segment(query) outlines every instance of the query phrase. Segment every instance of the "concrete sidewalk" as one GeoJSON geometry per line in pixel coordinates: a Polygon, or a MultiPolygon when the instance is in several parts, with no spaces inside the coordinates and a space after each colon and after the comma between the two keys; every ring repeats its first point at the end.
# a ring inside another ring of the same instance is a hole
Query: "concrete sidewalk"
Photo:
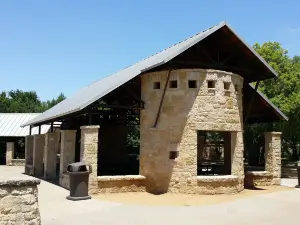
{"type": "MultiPolygon", "coordinates": [[[[43,180],[39,186],[39,202],[42,221],[42,225],[96,225],[100,224],[107,225],[115,225],[119,224],[126,225],[165,225],[169,224],[176,225],[197,225],[201,224],[218,225],[224,224],[237,225],[243,224],[248,225],[285,225],[283,224],[295,225],[299,224],[300,189],[294,189],[266,194],[257,195],[253,197],[241,199],[229,202],[206,206],[152,206],[128,205],[110,202],[96,200],[95,199],[75,202],[67,200],[68,191],[60,187],[44,181],[43,180]]],[[[0,167],[0,176],[22,176],[23,168],[13,167],[0,167]]],[[[282,185],[293,187],[297,184],[297,179],[282,179],[282,185]]]]}

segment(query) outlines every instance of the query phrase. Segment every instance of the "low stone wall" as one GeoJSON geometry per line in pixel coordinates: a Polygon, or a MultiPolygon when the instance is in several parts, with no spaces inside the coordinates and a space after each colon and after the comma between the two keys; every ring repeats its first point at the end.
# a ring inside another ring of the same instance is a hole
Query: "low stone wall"
{"type": "Polygon", "coordinates": [[[127,175],[125,176],[99,176],[97,177],[98,185],[98,193],[109,193],[128,192],[141,192],[145,191],[145,182],[146,178],[144,176],[140,175],[127,175]]]}
{"type": "Polygon", "coordinates": [[[297,178],[298,176],[297,167],[295,166],[284,166],[283,168],[282,166],[281,173],[281,177],[284,178],[297,178]]]}
{"type": "Polygon", "coordinates": [[[12,159],[11,162],[11,166],[25,166],[25,159],[12,159]]]}
{"type": "Polygon", "coordinates": [[[34,175],[33,166],[28,164],[25,164],[25,174],[30,175],[34,175]]]}
{"type": "Polygon", "coordinates": [[[247,188],[252,188],[258,186],[269,186],[273,184],[273,178],[272,174],[271,174],[266,171],[249,171],[245,173],[244,186],[247,188]]]}
{"type": "Polygon", "coordinates": [[[6,225],[11,224],[28,224],[37,225],[41,224],[41,220],[40,215],[38,201],[38,191],[37,186],[41,181],[37,179],[25,178],[15,178],[13,179],[0,179],[0,224],[6,225]]]}
{"type": "Polygon", "coordinates": [[[65,188],[69,190],[69,175],[64,173],[65,174],[60,174],[59,180],[59,184],[60,186],[65,188]]]}
{"type": "Polygon", "coordinates": [[[243,181],[238,177],[233,175],[226,175],[222,176],[197,176],[197,187],[195,187],[197,194],[205,194],[209,195],[218,194],[232,194],[240,192],[244,189],[243,181]]]}

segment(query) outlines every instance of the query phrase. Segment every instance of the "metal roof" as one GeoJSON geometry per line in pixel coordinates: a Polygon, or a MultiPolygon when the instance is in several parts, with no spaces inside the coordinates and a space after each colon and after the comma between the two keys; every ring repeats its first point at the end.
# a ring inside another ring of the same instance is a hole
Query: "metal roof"
{"type": "MultiPolygon", "coordinates": [[[[21,125],[34,118],[39,115],[41,114],[39,113],[0,113],[0,136],[5,137],[23,137],[29,135],[29,126],[23,127],[22,129],[21,125]]],[[[50,125],[42,125],[41,128],[41,133],[43,134],[49,131],[50,125]]],[[[34,127],[36,128],[32,128],[32,134],[38,134],[38,127],[34,127]]]]}
{"type": "Polygon", "coordinates": [[[278,75],[260,56],[235,33],[226,22],[221,22],[219,24],[201,32],[183,41],[147,58],[114,74],[104,78],[80,90],[74,95],[66,99],[40,115],[23,124],[22,126],[43,124],[41,123],[52,121],[61,117],[81,110],[120,86],[140,74],[156,67],[166,63],[186,50],[221,28],[227,26],[241,42],[243,42],[256,57],[271,71],[274,76],[278,75]]]}

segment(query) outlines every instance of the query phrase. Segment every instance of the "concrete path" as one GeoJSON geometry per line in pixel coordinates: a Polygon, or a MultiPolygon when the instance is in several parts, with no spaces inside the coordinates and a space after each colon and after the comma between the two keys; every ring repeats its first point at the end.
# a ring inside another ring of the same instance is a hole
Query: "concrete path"
{"type": "MultiPolygon", "coordinates": [[[[44,181],[39,185],[39,202],[42,221],[43,225],[57,224],[58,225],[96,225],[100,224],[107,225],[115,225],[119,224],[126,225],[165,225],[169,224],[176,225],[182,224],[187,225],[197,225],[201,224],[218,225],[225,224],[238,225],[242,224],[249,225],[281,225],[285,224],[294,225],[300,224],[299,220],[300,190],[296,189],[267,194],[259,195],[249,198],[242,199],[215,205],[205,206],[187,206],[181,207],[128,205],[110,202],[95,200],[90,200],[75,202],[65,200],[68,194],[67,190],[44,181]]],[[[23,168],[11,167],[0,167],[0,178],[4,173],[7,176],[22,176],[23,168]]],[[[296,179],[283,179],[282,184],[286,186],[294,186],[298,183],[296,179]]]]}

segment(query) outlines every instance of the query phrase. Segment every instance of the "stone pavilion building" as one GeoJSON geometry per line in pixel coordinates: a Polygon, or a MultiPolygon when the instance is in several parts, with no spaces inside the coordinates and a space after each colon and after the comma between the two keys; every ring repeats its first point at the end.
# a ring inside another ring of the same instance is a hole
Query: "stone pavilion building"
{"type": "Polygon", "coordinates": [[[265,163],[265,171],[244,171],[244,128],[246,124],[287,120],[286,116],[267,99],[258,89],[260,81],[275,78],[277,74],[250,46],[245,43],[227,23],[223,22],[185,40],[80,90],[74,95],[23,125],[34,127],[61,121],[61,132],[51,132],[44,134],[30,135],[26,136],[26,157],[33,157],[32,167],[33,175],[51,180],[58,180],[61,186],[68,188],[69,182],[66,170],[68,163],[82,161],[92,166],[92,172],[89,179],[89,191],[93,194],[101,192],[127,192],[146,191],[157,194],[166,192],[200,194],[238,193],[246,186],[265,185],[276,185],[280,184],[281,142],[280,132],[266,132],[264,141],[265,163]],[[55,174],[55,157],[60,150],[60,163],[59,174],[55,174]]]}

